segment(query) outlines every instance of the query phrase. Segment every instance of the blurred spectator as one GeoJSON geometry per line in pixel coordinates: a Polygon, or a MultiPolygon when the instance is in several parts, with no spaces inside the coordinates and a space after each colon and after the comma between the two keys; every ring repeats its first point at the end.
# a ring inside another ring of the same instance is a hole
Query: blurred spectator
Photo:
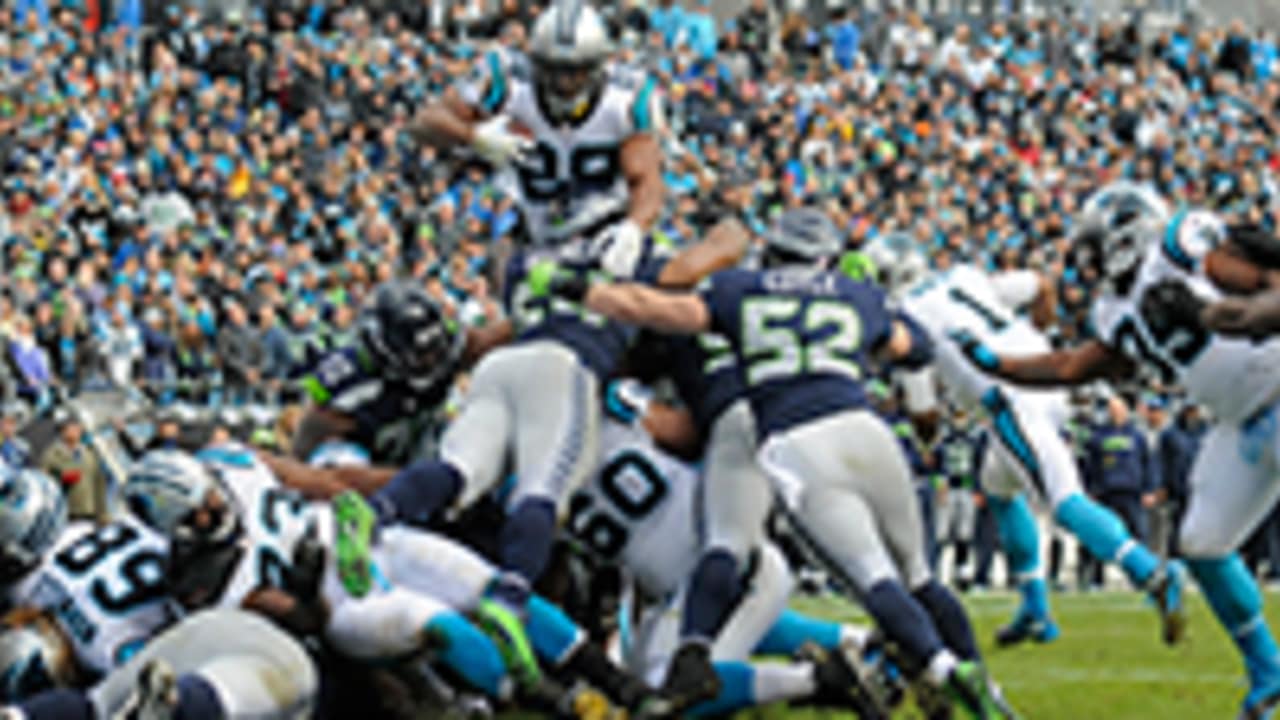
{"type": "Polygon", "coordinates": [[[44,452],[40,459],[39,468],[61,482],[66,493],[69,517],[74,520],[86,520],[101,523],[108,521],[106,482],[95,454],[84,442],[83,429],[79,421],[64,410],[60,410],[57,418],[58,437],[44,452]]]}
{"type": "Polygon", "coordinates": [[[273,397],[277,396],[283,384],[289,377],[292,367],[288,335],[277,319],[274,307],[265,305],[258,310],[258,329],[261,340],[264,357],[262,365],[262,378],[267,384],[267,389],[273,397]]]}
{"type": "Polygon", "coordinates": [[[107,377],[116,387],[124,388],[132,386],[136,368],[144,357],[144,346],[141,333],[125,312],[125,308],[118,305],[111,309],[109,325],[102,329],[99,344],[106,369],[107,377]]]}
{"type": "Polygon", "coordinates": [[[53,379],[47,354],[35,341],[30,318],[24,315],[17,315],[14,320],[14,325],[9,344],[9,359],[13,363],[18,384],[17,391],[20,397],[41,406],[47,403],[53,379]]]}
{"type": "MultiPolygon", "coordinates": [[[[1207,427],[1199,407],[1193,404],[1187,404],[1178,413],[1172,422],[1160,433],[1157,443],[1157,453],[1159,458],[1161,490],[1166,498],[1170,528],[1179,528],[1189,498],[1189,479],[1192,466],[1197,455],[1207,427]]],[[[1167,537],[1169,554],[1176,554],[1176,532],[1170,532],[1167,537]]]]}
{"type": "Polygon", "coordinates": [[[26,419],[26,414],[19,403],[6,403],[0,409],[0,459],[10,467],[21,468],[29,466],[31,459],[31,449],[29,443],[19,435],[19,427],[26,419]]]}
{"type": "Polygon", "coordinates": [[[143,314],[144,323],[141,333],[144,350],[144,357],[141,375],[142,380],[150,387],[158,389],[166,388],[176,380],[175,356],[175,342],[169,330],[169,322],[165,311],[157,307],[149,307],[143,314]]]}
{"type": "Polygon", "coordinates": [[[255,386],[260,382],[266,358],[261,333],[250,325],[244,308],[237,301],[228,301],[225,310],[225,317],[217,336],[217,356],[224,370],[224,380],[228,397],[233,404],[242,404],[248,402],[255,386]]]}
{"type": "MultiPolygon", "coordinates": [[[[1123,397],[1111,396],[1106,402],[1106,419],[1094,429],[1089,440],[1086,461],[1089,471],[1087,475],[1091,480],[1089,491],[1100,503],[1113,510],[1140,543],[1145,538],[1147,528],[1143,500],[1144,496],[1156,490],[1154,475],[1145,436],[1132,420],[1130,407],[1123,397]]],[[[1100,585],[1102,566],[1095,557],[1093,582],[1100,585]]]]}

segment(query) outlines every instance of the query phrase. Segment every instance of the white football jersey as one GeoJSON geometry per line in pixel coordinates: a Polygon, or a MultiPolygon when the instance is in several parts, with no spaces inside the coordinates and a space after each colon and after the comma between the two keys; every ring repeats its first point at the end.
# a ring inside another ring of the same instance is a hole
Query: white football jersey
{"type": "Polygon", "coordinates": [[[127,514],[115,522],[99,527],[87,522],[71,523],[38,568],[13,588],[10,598],[14,604],[50,611],[70,640],[79,666],[93,673],[104,674],[126,661],[152,637],[173,620],[165,585],[167,543],[163,537],[127,514]]]}
{"type": "MultiPolygon", "coordinates": [[[[1050,343],[1028,320],[1018,315],[1017,310],[1031,302],[1038,291],[1039,277],[1032,271],[1018,271],[990,274],[970,265],[960,265],[922,280],[902,294],[899,306],[922,326],[929,335],[935,347],[935,365],[943,382],[958,400],[970,405],[976,405],[991,387],[1007,385],[984,373],[963,358],[949,336],[953,331],[967,331],[997,353],[1016,355],[1036,354],[1050,350],[1050,343]]],[[[1041,391],[1018,389],[1019,394],[1040,398],[1054,406],[1056,412],[1064,412],[1065,396],[1059,391],[1041,391]]]]}
{"type": "Polygon", "coordinates": [[[1157,372],[1165,382],[1182,384],[1192,400],[1209,408],[1215,417],[1232,423],[1244,420],[1280,395],[1280,338],[1256,344],[1248,339],[1226,338],[1198,328],[1167,326],[1143,311],[1143,299],[1153,286],[1166,279],[1180,279],[1200,298],[1211,303],[1224,296],[1203,270],[1203,257],[1227,236],[1224,223],[1211,212],[1182,210],[1174,216],[1162,238],[1148,248],[1130,288],[1123,295],[1103,294],[1096,300],[1091,312],[1095,333],[1103,341],[1135,362],[1157,372]]]}
{"type": "Polygon", "coordinates": [[[604,424],[601,433],[601,462],[597,472],[571,499],[567,530],[601,559],[617,563],[628,570],[646,592],[656,597],[663,597],[675,592],[688,577],[701,551],[700,522],[700,477],[695,468],[659,449],[643,431],[609,421],[604,424]]]}
{"type": "Polygon", "coordinates": [[[460,89],[463,99],[491,115],[504,114],[533,133],[537,144],[532,156],[502,175],[505,188],[516,197],[531,241],[543,245],[567,239],[562,228],[572,221],[580,224],[585,216],[598,220],[613,214],[620,217],[627,207],[628,189],[620,167],[620,147],[629,137],[660,128],[662,118],[655,80],[643,73],[611,66],[605,91],[581,121],[571,126],[558,127],[546,120],[525,62],[513,53],[490,52],[483,58],[472,77],[460,89]]]}
{"type": "Polygon", "coordinates": [[[290,567],[295,546],[313,527],[322,546],[331,547],[333,524],[331,512],[326,504],[309,502],[301,494],[280,484],[272,471],[248,448],[234,442],[201,450],[197,457],[219,476],[232,495],[233,501],[238,505],[244,533],[244,553],[225,589],[219,603],[222,607],[238,607],[251,592],[263,586],[283,587],[284,572],[290,567]]]}

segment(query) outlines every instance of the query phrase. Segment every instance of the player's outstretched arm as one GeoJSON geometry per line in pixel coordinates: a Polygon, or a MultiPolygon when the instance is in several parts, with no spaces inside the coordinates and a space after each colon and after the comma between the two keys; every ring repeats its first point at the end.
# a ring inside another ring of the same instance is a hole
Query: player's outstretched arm
{"type": "Polygon", "coordinates": [[[583,301],[588,309],[622,322],[647,327],[664,332],[687,334],[704,332],[710,329],[711,317],[709,310],[701,297],[691,293],[673,293],[634,283],[594,284],[587,288],[583,301]]]}
{"type": "Polygon", "coordinates": [[[297,491],[310,500],[328,500],[348,490],[355,490],[363,495],[370,495],[389,482],[396,473],[397,469],[374,467],[346,467],[318,468],[288,457],[260,451],[258,456],[275,474],[283,485],[297,491]]]}
{"type": "Polygon", "coordinates": [[[1017,384],[1034,387],[1055,387],[1080,385],[1099,379],[1122,377],[1132,374],[1134,368],[1129,360],[1100,341],[1095,339],[1069,349],[1019,357],[997,355],[970,334],[962,332],[951,335],[951,340],[959,344],[967,359],[985,372],[1017,384]]]}
{"type": "Polygon", "coordinates": [[[1212,331],[1229,336],[1243,336],[1257,338],[1263,338],[1280,332],[1280,291],[1270,291],[1249,296],[1228,297],[1205,308],[1202,315],[1203,324],[1212,331]]]}
{"type": "Polygon", "coordinates": [[[483,119],[479,111],[463,101],[456,89],[451,87],[446,90],[441,99],[428,105],[419,115],[415,124],[411,130],[412,137],[419,142],[431,145],[439,149],[445,149],[459,145],[470,145],[474,139],[474,126],[483,119]]]}
{"type": "Polygon", "coordinates": [[[290,441],[290,450],[294,457],[301,460],[309,457],[323,442],[336,438],[344,437],[355,429],[355,422],[349,417],[324,407],[314,405],[306,409],[290,441]]]}
{"type": "Polygon", "coordinates": [[[745,254],[750,243],[750,232],[742,222],[735,218],[726,218],[715,225],[702,241],[680,252],[663,266],[658,278],[658,285],[669,288],[689,288],[695,286],[703,279],[714,273],[736,266],[745,254]]]}

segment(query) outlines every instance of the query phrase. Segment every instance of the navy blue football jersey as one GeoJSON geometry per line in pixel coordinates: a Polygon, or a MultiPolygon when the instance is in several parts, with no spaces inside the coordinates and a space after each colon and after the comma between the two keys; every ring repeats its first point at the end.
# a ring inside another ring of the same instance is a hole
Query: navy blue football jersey
{"type": "Polygon", "coordinates": [[[837,273],[789,268],[763,271],[729,270],[710,277],[700,291],[711,315],[711,329],[728,339],[738,360],[738,367],[757,421],[760,438],[827,415],[865,406],[865,398],[860,381],[869,362],[869,353],[888,340],[892,324],[884,293],[877,287],[852,280],[837,273]]]}
{"type": "Polygon", "coordinates": [[[408,383],[382,377],[373,361],[356,347],[334,349],[323,356],[301,380],[301,385],[315,405],[340,413],[353,419],[355,427],[346,439],[366,449],[376,464],[403,465],[415,459],[428,434],[432,433],[454,377],[449,373],[432,387],[418,388],[408,383]]]}
{"type": "Polygon", "coordinates": [[[675,386],[681,400],[705,435],[711,425],[729,405],[741,397],[745,391],[732,346],[726,338],[719,334],[705,333],[697,336],[672,336],[663,339],[667,344],[668,374],[675,386]]]}
{"type": "MultiPolygon", "coordinates": [[[[636,338],[637,332],[634,327],[617,322],[583,308],[580,304],[555,296],[533,296],[525,276],[536,263],[551,260],[572,267],[572,249],[530,248],[521,250],[508,261],[504,286],[504,303],[515,328],[514,343],[542,340],[554,341],[570,349],[586,367],[603,379],[613,373],[636,338]]],[[[647,242],[644,257],[639,260],[636,281],[654,283],[666,259],[653,254],[652,243],[647,242]]]]}

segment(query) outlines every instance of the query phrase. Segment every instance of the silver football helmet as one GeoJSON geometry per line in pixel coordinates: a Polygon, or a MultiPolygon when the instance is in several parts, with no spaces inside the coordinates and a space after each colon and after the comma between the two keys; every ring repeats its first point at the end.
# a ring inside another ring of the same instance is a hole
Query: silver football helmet
{"type": "MultiPolygon", "coordinates": [[[[220,495],[224,506],[230,506],[230,496],[221,483],[205,465],[189,453],[179,450],[164,449],[148,452],[130,468],[123,490],[125,501],[130,511],[146,524],[167,537],[172,537],[195,512],[205,506],[211,493],[220,495]]],[[[226,513],[228,523],[234,521],[234,513],[226,513]]]]}
{"type": "Polygon", "coordinates": [[[812,207],[802,207],[783,212],[764,236],[764,250],[763,263],[766,268],[782,265],[815,264],[832,260],[843,248],[843,241],[837,227],[823,211],[812,207]]]}
{"type": "Polygon", "coordinates": [[[926,278],[930,271],[928,262],[918,242],[909,233],[893,232],[877,238],[868,244],[864,252],[875,266],[878,280],[890,295],[896,295],[910,288],[926,278]]]}
{"type": "Polygon", "coordinates": [[[533,78],[538,100],[548,120],[557,125],[580,121],[587,115],[607,80],[606,61],[614,50],[606,26],[599,13],[584,0],[557,0],[537,18],[531,37],[529,53],[533,67],[533,78]]]}
{"type": "Polygon", "coordinates": [[[1128,181],[1118,181],[1103,187],[1088,199],[1079,213],[1073,231],[1075,264],[1081,268],[1092,268],[1098,275],[1104,291],[1112,292],[1123,291],[1123,287],[1133,276],[1149,244],[1160,238],[1169,223],[1171,213],[1165,201],[1151,187],[1128,181]]]}
{"type": "Polygon", "coordinates": [[[45,473],[32,469],[16,469],[0,464],[0,582],[8,583],[20,578],[33,569],[53,546],[65,528],[67,521],[67,509],[62,489],[56,481],[45,473]]]}

